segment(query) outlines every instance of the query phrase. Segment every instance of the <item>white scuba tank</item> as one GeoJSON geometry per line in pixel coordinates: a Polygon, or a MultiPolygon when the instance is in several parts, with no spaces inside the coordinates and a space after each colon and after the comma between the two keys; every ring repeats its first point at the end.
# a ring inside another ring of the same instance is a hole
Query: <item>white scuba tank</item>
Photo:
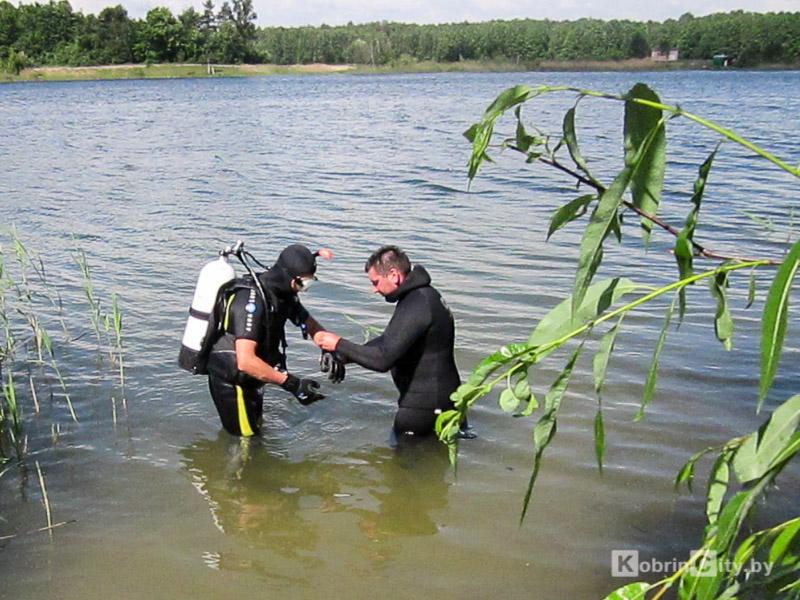
{"type": "Polygon", "coordinates": [[[208,263],[203,267],[199,275],[183,337],[179,357],[179,366],[195,374],[205,374],[205,356],[201,355],[204,340],[209,328],[209,320],[212,314],[220,288],[227,283],[235,279],[236,274],[234,269],[224,255],[208,263]]]}

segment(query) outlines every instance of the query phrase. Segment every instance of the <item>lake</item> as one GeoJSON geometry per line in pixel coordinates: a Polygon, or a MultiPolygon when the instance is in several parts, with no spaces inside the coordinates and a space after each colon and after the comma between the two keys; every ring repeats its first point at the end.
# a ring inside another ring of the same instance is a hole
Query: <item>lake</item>
{"type": "MultiPolygon", "coordinates": [[[[525,523],[518,521],[532,462],[531,419],[512,419],[499,409],[495,392],[470,414],[478,439],[462,442],[457,475],[448,465],[446,448],[434,442],[395,449],[388,438],[397,396],[389,377],[352,367],[341,386],[322,385],[329,398],[306,409],[277,388],[266,392],[264,433],[244,444],[222,432],[203,377],[191,377],[175,363],[198,269],[236,239],[268,265],[289,242],[332,248],[336,258],[319,266],[320,281],[303,301],[319,322],[349,338],[363,339],[362,325],[385,326],[393,308],[372,293],[362,263],[382,243],[397,243],[429,271],[457,318],[457,361],[462,375],[504,343],[524,340],[540,318],[571,291],[581,227],[573,223],[545,242],[551,212],[577,194],[570,179],[506,152],[467,188],[468,144],[461,135],[501,90],[518,83],[571,85],[620,93],[642,80],[665,100],[733,128],[795,165],[800,153],[796,100],[800,95],[800,72],[734,72],[441,74],[50,83],[0,86],[0,211],[29,247],[42,257],[52,287],[62,295],[69,344],[55,322],[50,329],[79,422],[72,422],[52,375],[39,375],[42,412],[36,416],[23,389],[29,454],[23,465],[10,462],[0,481],[0,537],[47,525],[34,461],[41,465],[55,522],[71,521],[52,533],[27,534],[0,541],[1,598],[213,597],[596,598],[628,581],[610,576],[611,550],[635,548],[643,559],[684,560],[699,543],[704,523],[703,490],[710,463],[702,463],[694,494],[673,492],[673,477],[691,453],[756,429],[761,309],[770,277],[761,274],[756,305],[746,310],[748,273],[731,277],[730,300],[737,329],[730,354],[714,339],[715,304],[705,284],[689,291],[689,315],[663,349],[658,390],[643,422],[633,423],[668,299],[629,315],[618,339],[604,393],[607,451],[603,475],[596,468],[592,431],[596,405],[588,351],[579,364],[561,410],[557,436],[548,449],[525,523]],[[120,295],[125,330],[126,407],[104,344],[98,349],[73,252],[77,245],[88,253],[94,289],[107,309],[112,292],[120,295]]],[[[798,181],[732,143],[725,143],[709,180],[696,239],[723,253],[780,258],[789,238],[797,240],[798,181]]],[[[681,228],[698,168],[718,140],[689,121],[671,121],[663,218],[681,228]]],[[[657,231],[645,252],[634,218],[627,218],[623,245],[609,244],[603,276],[627,275],[647,285],[665,284],[676,276],[671,236],[657,231]]],[[[622,164],[622,105],[586,99],[578,106],[577,131],[588,161],[606,182],[622,164]]],[[[798,391],[800,318],[794,315],[768,410],[798,391]]],[[[795,513],[800,472],[795,464],[761,515],[765,526],[795,513]]],[[[574,96],[544,96],[523,108],[530,122],[555,133],[574,96]]],[[[289,327],[289,367],[307,376],[317,370],[318,351],[289,327]]],[[[535,392],[542,396],[569,356],[563,350],[532,371],[535,392]]],[[[498,127],[511,135],[514,123],[507,119],[498,127]]]]}

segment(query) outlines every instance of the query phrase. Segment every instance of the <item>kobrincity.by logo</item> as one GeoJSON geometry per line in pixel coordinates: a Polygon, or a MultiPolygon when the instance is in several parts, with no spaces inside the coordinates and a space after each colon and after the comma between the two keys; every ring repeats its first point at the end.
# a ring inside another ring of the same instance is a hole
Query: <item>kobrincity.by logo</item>
{"type": "MultiPolygon", "coordinates": [[[[611,550],[611,571],[612,577],[626,577],[630,578],[651,575],[668,575],[676,572],[685,566],[688,561],[679,559],[661,560],[654,558],[642,560],[638,550],[611,550]]],[[[732,573],[763,573],[768,576],[772,570],[772,565],[752,560],[745,565],[739,565],[727,560],[720,560],[715,552],[709,550],[693,562],[688,569],[689,574],[695,577],[715,577],[719,572],[732,573]]],[[[694,549],[689,556],[693,556],[698,552],[694,549]]]]}

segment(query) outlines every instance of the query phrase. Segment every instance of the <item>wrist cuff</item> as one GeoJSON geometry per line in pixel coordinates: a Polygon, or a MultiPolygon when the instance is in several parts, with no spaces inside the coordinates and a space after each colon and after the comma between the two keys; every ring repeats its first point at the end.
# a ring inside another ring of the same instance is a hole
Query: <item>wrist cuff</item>
{"type": "Polygon", "coordinates": [[[293,394],[295,394],[299,390],[300,384],[300,380],[296,377],[290,374],[287,374],[287,379],[279,386],[283,389],[293,394]]]}

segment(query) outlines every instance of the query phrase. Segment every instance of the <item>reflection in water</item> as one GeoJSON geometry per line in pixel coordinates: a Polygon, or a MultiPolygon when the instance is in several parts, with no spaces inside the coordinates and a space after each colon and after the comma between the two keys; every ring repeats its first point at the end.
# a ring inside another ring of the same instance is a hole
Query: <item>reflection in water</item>
{"type": "Polygon", "coordinates": [[[381,564],[396,553],[398,537],[435,535],[439,529],[432,511],[446,507],[448,486],[445,476],[449,471],[446,451],[433,440],[406,442],[394,448],[381,447],[322,457],[312,456],[298,461],[285,458],[261,438],[235,438],[221,431],[216,439],[201,438],[180,451],[184,468],[207,503],[212,521],[221,532],[236,539],[237,545],[249,547],[248,560],[239,557],[228,561],[225,556],[211,552],[203,558],[211,568],[254,571],[275,577],[276,562],[265,557],[266,553],[301,562],[306,569],[320,564],[320,527],[336,527],[336,516],[356,517],[362,542],[355,541],[373,565],[381,564]]]}

